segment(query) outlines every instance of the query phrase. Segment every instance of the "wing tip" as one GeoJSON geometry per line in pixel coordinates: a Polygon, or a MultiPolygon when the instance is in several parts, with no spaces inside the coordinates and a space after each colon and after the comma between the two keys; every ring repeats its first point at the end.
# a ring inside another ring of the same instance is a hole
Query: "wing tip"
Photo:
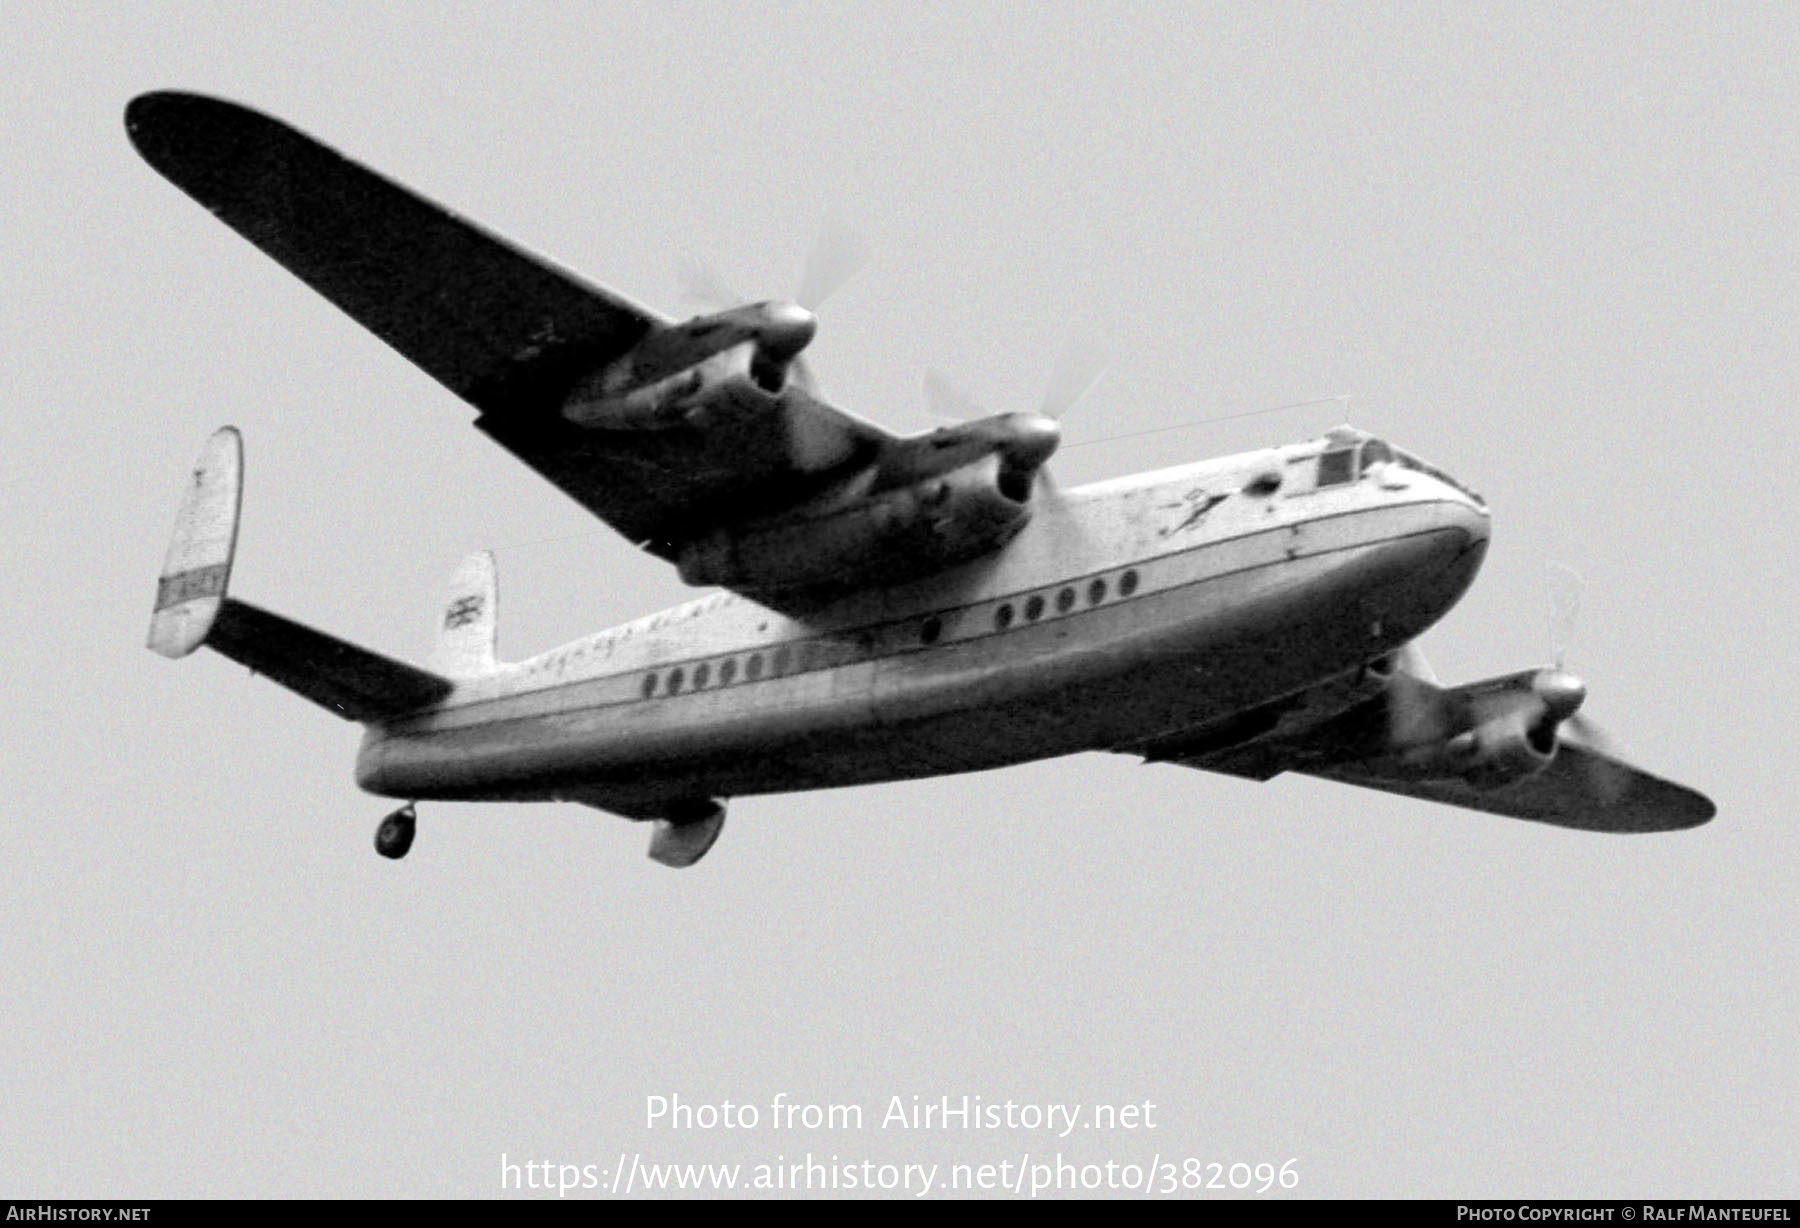
{"type": "Polygon", "coordinates": [[[1716,816],[1717,808],[1710,798],[1685,786],[1644,774],[1630,794],[1599,809],[1591,829],[1624,833],[1646,833],[1688,830],[1705,825],[1716,816]]]}
{"type": "Polygon", "coordinates": [[[133,97],[124,108],[124,124],[128,138],[141,156],[161,173],[172,174],[207,147],[251,137],[258,128],[277,125],[276,121],[236,102],[197,93],[175,90],[155,90],[133,97]]]}
{"type": "Polygon", "coordinates": [[[1683,787],[1684,794],[1679,823],[1670,830],[1680,830],[1702,826],[1710,822],[1717,815],[1717,806],[1709,797],[1696,791],[1683,787]]]}
{"type": "Polygon", "coordinates": [[[134,143],[141,146],[144,139],[167,129],[176,121],[195,113],[197,103],[217,102],[204,96],[175,90],[157,90],[141,94],[129,100],[124,112],[125,129],[134,143]]]}

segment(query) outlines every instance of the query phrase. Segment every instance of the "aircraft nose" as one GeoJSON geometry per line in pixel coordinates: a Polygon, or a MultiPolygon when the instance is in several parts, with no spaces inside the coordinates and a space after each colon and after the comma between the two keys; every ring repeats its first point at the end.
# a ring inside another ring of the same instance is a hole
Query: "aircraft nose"
{"type": "Polygon", "coordinates": [[[1485,545],[1491,534],[1491,516],[1485,503],[1474,497],[1470,496],[1454,502],[1452,515],[1458,525],[1469,537],[1472,545],[1477,543],[1485,545]]]}
{"type": "Polygon", "coordinates": [[[1448,504],[1447,515],[1452,525],[1461,530],[1465,537],[1465,544],[1451,564],[1450,570],[1456,578],[1454,582],[1458,597],[1469,585],[1485,559],[1490,537],[1491,519],[1485,505],[1475,501],[1461,499],[1448,504]]]}

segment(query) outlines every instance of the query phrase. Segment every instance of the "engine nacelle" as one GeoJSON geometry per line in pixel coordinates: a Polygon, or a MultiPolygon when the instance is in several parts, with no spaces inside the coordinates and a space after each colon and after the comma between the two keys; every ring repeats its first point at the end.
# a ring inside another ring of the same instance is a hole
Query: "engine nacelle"
{"type": "Polygon", "coordinates": [[[1543,771],[1556,757],[1559,724],[1573,716],[1586,695],[1581,680],[1556,668],[1510,676],[1460,692],[1436,692],[1437,699],[1417,698],[1409,702],[1436,707],[1414,715],[1413,722],[1423,730],[1460,730],[1447,737],[1439,732],[1402,747],[1392,767],[1421,779],[1459,778],[1479,789],[1497,789],[1543,771]]]}
{"type": "Polygon", "coordinates": [[[1450,741],[1444,749],[1444,763],[1475,788],[1496,789],[1541,772],[1551,763],[1556,751],[1556,726],[1537,705],[1523,704],[1509,712],[1490,719],[1450,741]]]}
{"type": "Polygon", "coordinates": [[[710,533],[683,546],[677,560],[682,578],[690,584],[727,586],[738,591],[839,590],[878,582],[887,585],[930,574],[995,550],[1016,535],[1029,519],[1028,493],[1002,480],[1002,457],[992,453],[971,464],[908,486],[850,501],[827,512],[789,516],[710,533]]]}
{"type": "Polygon", "coordinates": [[[789,367],[815,335],[817,323],[811,312],[790,303],[756,303],[655,331],[630,352],[592,372],[578,383],[563,405],[563,416],[578,425],[613,430],[660,430],[680,426],[703,403],[710,388],[730,378],[747,378],[769,393],[779,392],[786,382],[789,367]]]}

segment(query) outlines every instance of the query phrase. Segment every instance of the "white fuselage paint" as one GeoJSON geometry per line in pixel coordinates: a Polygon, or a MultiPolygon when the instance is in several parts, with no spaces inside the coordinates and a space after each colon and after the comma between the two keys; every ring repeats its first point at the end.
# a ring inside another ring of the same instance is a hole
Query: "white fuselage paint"
{"type": "Polygon", "coordinates": [[[358,760],[358,782],[374,793],[407,798],[575,799],[636,817],[657,817],[675,803],[977,770],[1090,749],[1125,749],[1314,687],[1396,649],[1438,619],[1466,590],[1486,549],[1488,512],[1461,488],[1421,470],[1388,464],[1345,484],[1314,489],[1321,440],[1038,495],[1031,522],[1003,551],[923,581],[857,594],[797,620],[727,592],[705,597],[459,683],[440,707],[371,729],[358,760]],[[1257,479],[1277,475],[1280,488],[1259,490],[1257,479]]]}

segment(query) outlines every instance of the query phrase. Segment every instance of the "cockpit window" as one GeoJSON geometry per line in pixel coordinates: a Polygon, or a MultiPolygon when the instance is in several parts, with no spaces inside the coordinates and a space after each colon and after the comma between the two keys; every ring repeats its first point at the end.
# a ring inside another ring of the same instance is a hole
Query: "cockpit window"
{"type": "MultiPolygon", "coordinates": [[[[1481,507],[1487,506],[1480,496],[1444,472],[1424,462],[1414,454],[1392,446],[1382,439],[1347,428],[1338,428],[1320,441],[1325,449],[1317,455],[1317,478],[1310,487],[1302,483],[1299,490],[1322,489],[1353,483],[1369,475],[1376,466],[1388,465],[1411,470],[1427,475],[1465,494],[1481,507]]],[[[1396,479],[1383,481],[1390,489],[1403,486],[1405,481],[1396,479]]]]}
{"type": "Polygon", "coordinates": [[[1321,488],[1350,482],[1354,476],[1355,449],[1337,449],[1324,452],[1320,457],[1316,485],[1321,488]]]}
{"type": "Polygon", "coordinates": [[[1395,456],[1399,463],[1404,467],[1418,471],[1438,480],[1467,495],[1478,504],[1485,507],[1485,502],[1481,496],[1451,476],[1435,467],[1424,462],[1416,456],[1403,450],[1396,450],[1395,456]]]}

